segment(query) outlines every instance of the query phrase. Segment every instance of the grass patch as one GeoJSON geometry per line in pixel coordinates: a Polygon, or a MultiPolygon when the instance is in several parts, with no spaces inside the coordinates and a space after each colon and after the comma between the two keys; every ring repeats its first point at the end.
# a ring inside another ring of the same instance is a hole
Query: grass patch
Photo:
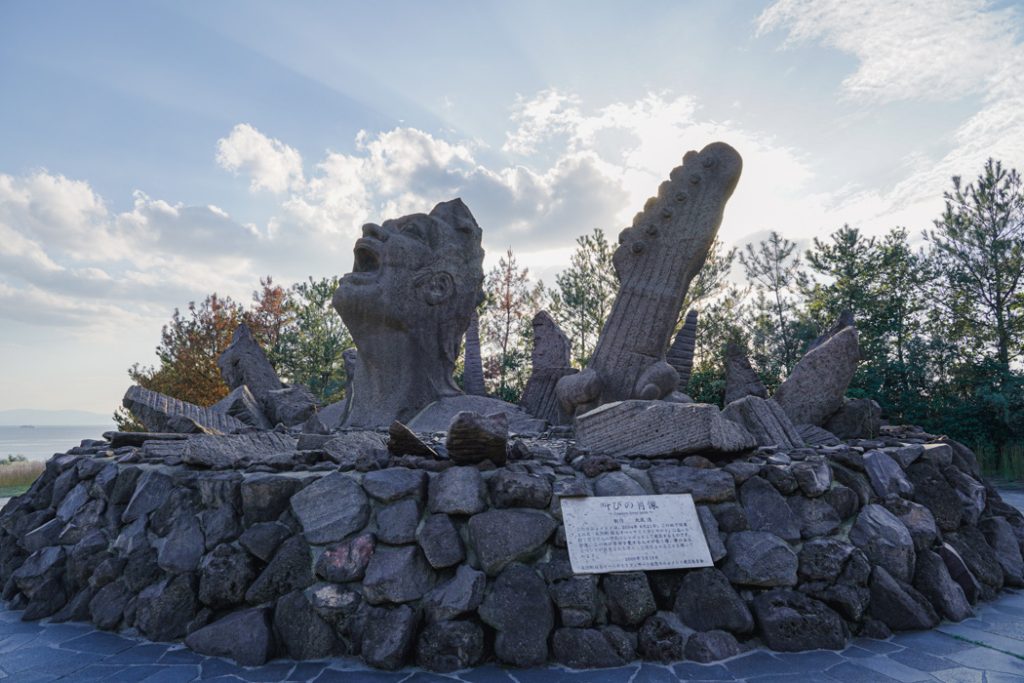
{"type": "Polygon", "coordinates": [[[0,459],[0,498],[23,494],[45,469],[44,463],[36,461],[7,462],[0,459]]]}
{"type": "Polygon", "coordinates": [[[982,446],[975,451],[982,469],[987,476],[1010,482],[1024,482],[1024,442],[1017,441],[1006,444],[1000,450],[993,446],[982,446]]]}

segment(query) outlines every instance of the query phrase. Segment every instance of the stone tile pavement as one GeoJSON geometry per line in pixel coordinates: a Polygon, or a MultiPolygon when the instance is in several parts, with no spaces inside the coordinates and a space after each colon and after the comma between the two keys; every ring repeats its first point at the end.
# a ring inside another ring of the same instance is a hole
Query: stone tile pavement
{"type": "MultiPolygon", "coordinates": [[[[616,669],[577,671],[556,667],[520,670],[489,665],[454,674],[437,674],[416,669],[393,672],[371,671],[353,660],[306,662],[277,660],[261,667],[245,668],[225,660],[197,655],[179,645],[153,643],[136,638],[99,631],[86,624],[55,624],[20,621],[21,613],[0,608],[0,683],[40,683],[52,681],[103,681],[161,683],[204,681],[391,683],[674,683],[684,681],[743,681],[751,683],[793,683],[794,679],[853,683],[939,681],[946,683],[1007,683],[1024,681],[1024,591],[1006,591],[996,602],[978,606],[975,617],[957,624],[945,623],[933,631],[900,633],[885,641],[857,639],[841,652],[819,651],[787,654],[756,650],[717,664],[703,665],[687,662],[666,666],[640,662],[616,669]]],[[[1018,507],[1024,506],[1024,491],[1003,491],[1004,499],[1018,507]]]]}

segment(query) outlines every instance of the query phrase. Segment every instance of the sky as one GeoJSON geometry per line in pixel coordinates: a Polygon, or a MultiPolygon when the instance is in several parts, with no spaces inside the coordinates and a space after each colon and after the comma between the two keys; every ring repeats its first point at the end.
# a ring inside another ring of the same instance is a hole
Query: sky
{"type": "Polygon", "coordinates": [[[438,202],[462,196],[483,228],[487,268],[509,247],[534,276],[551,283],[572,252],[575,238],[598,227],[614,238],[687,151],[722,139],[744,156],[744,173],[718,233],[727,246],[757,242],[774,229],[803,245],[848,223],[874,235],[905,225],[916,241],[939,215],[952,175],[973,179],[989,156],[1024,171],[1024,3],[975,0],[806,0],[686,2],[215,2],[5,0],[0,5],[0,409],[41,408],[113,412],[128,385],[127,366],[152,363],[161,328],[174,310],[214,292],[248,302],[262,275],[282,284],[349,272],[360,225],[430,208],[438,202]]]}

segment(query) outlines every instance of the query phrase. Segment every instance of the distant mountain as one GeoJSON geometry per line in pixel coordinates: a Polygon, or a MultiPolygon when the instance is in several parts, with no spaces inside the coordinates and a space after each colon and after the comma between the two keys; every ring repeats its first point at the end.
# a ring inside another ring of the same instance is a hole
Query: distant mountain
{"type": "Polygon", "coordinates": [[[42,426],[78,426],[113,425],[112,415],[75,410],[47,410],[25,409],[14,409],[12,410],[0,410],[0,426],[19,426],[23,425],[42,426]]]}

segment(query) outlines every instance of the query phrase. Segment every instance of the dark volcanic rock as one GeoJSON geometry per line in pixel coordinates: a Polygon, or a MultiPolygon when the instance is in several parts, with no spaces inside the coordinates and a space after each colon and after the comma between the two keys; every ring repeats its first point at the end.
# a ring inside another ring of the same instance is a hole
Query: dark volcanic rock
{"type": "Polygon", "coordinates": [[[759,477],[752,477],[740,487],[739,495],[750,530],[770,532],[785,540],[796,541],[801,538],[800,523],[786,503],[786,499],[767,481],[759,477]]]}
{"type": "Polygon", "coordinates": [[[223,608],[243,602],[246,590],[256,576],[249,554],[233,545],[221,544],[203,558],[199,572],[199,589],[198,596],[201,603],[214,608],[223,608]]]}
{"type": "Polygon", "coordinates": [[[375,607],[368,609],[362,641],[362,658],[370,665],[382,669],[393,670],[399,668],[404,664],[412,650],[419,618],[416,611],[406,605],[391,608],[383,607],[375,607]]]}
{"type": "Polygon", "coordinates": [[[702,663],[708,663],[732,657],[740,653],[740,645],[732,634],[724,631],[715,630],[711,631],[694,633],[686,643],[685,654],[687,659],[702,663]]]}
{"type": "Polygon", "coordinates": [[[270,628],[269,608],[253,608],[232,613],[225,617],[193,632],[186,637],[185,644],[197,653],[209,656],[230,658],[243,666],[260,666],[268,660],[273,650],[273,635],[270,628]]]}
{"type": "Polygon", "coordinates": [[[142,634],[151,640],[166,641],[181,639],[186,635],[189,622],[193,619],[198,608],[193,576],[184,574],[173,578],[169,578],[147,587],[138,595],[136,624],[142,634]]]}
{"type": "Polygon", "coordinates": [[[509,471],[502,469],[488,481],[488,487],[493,505],[500,508],[522,507],[544,509],[548,507],[552,493],[552,487],[547,478],[539,475],[509,471]]]}
{"type": "Polygon", "coordinates": [[[121,622],[125,607],[132,595],[123,581],[115,581],[105,585],[97,591],[90,603],[89,608],[93,623],[99,628],[105,630],[114,630],[121,622]]]}
{"type": "Polygon", "coordinates": [[[158,554],[158,564],[160,568],[172,574],[185,573],[195,571],[197,567],[205,549],[205,539],[195,517],[182,515],[177,521],[171,531],[164,540],[158,554]]]}
{"type": "Polygon", "coordinates": [[[427,559],[431,566],[438,569],[455,565],[463,561],[465,554],[463,543],[457,530],[448,515],[442,514],[433,514],[427,516],[417,535],[417,539],[427,559]]]}
{"type": "Polygon", "coordinates": [[[649,474],[656,493],[665,494],[692,493],[695,503],[717,503],[734,500],[736,495],[734,479],[729,473],[719,469],[712,470],[683,466],[666,465],[650,468],[649,474]]]}
{"type": "Polygon", "coordinates": [[[993,591],[1003,587],[1003,570],[994,551],[988,544],[980,531],[974,527],[965,526],[955,533],[946,534],[946,540],[957,552],[961,556],[973,575],[983,584],[993,591]]]}
{"type": "Polygon", "coordinates": [[[923,460],[919,460],[906,469],[906,474],[914,486],[913,500],[927,507],[932,513],[940,530],[944,532],[955,531],[960,525],[962,514],[962,506],[959,496],[949,484],[938,468],[931,463],[923,460]]]}
{"type": "Polygon", "coordinates": [[[975,604],[981,596],[982,590],[980,582],[976,579],[959,553],[949,543],[944,543],[937,547],[937,552],[944,562],[951,577],[961,588],[966,598],[970,604],[975,604]]]}
{"type": "Polygon", "coordinates": [[[722,570],[733,584],[764,587],[785,586],[792,586],[796,584],[798,563],[797,556],[785,541],[771,533],[758,531],[743,531],[730,534],[726,542],[728,557],[722,570]]]}
{"type": "Polygon", "coordinates": [[[939,534],[935,519],[930,510],[921,505],[897,496],[892,496],[883,501],[883,505],[899,519],[909,531],[914,542],[915,550],[919,551],[931,548],[938,538],[939,534]]]}
{"type": "Polygon", "coordinates": [[[435,583],[435,575],[418,546],[412,545],[398,547],[378,545],[369,562],[363,581],[363,589],[366,600],[372,604],[409,602],[421,598],[435,583]]]}
{"type": "Polygon", "coordinates": [[[632,660],[636,651],[623,651],[623,639],[614,637],[619,634],[613,631],[606,634],[606,629],[560,628],[554,631],[552,646],[555,660],[564,665],[575,669],[594,668],[603,668],[621,666],[632,660]]]}
{"type": "Polygon", "coordinates": [[[293,514],[302,526],[307,541],[314,544],[325,544],[339,541],[364,528],[369,518],[370,509],[367,498],[359,484],[350,477],[340,473],[332,473],[311,484],[293,496],[290,503],[293,514]]]}
{"type": "Polygon", "coordinates": [[[244,526],[248,527],[256,523],[276,520],[288,507],[290,498],[303,488],[303,480],[283,475],[263,474],[246,475],[240,487],[244,526]]]}
{"type": "Polygon", "coordinates": [[[685,658],[685,649],[688,639],[693,635],[694,631],[682,623],[678,616],[671,612],[659,611],[646,620],[639,632],[638,641],[639,649],[645,660],[665,662],[672,662],[679,661],[685,658]]]}
{"type": "Polygon", "coordinates": [[[530,558],[543,549],[544,545],[555,529],[557,524],[543,512],[526,510],[491,510],[471,517],[469,521],[470,542],[476,553],[483,570],[490,576],[496,575],[510,563],[530,558]]]}
{"type": "Polygon", "coordinates": [[[805,495],[813,498],[821,495],[829,489],[832,481],[831,471],[827,463],[823,460],[810,460],[794,463],[792,471],[800,489],[805,495]]]}
{"type": "Polygon", "coordinates": [[[402,467],[396,467],[367,473],[363,478],[362,483],[364,489],[370,496],[384,503],[389,503],[404,498],[411,497],[418,501],[422,501],[426,491],[426,487],[428,478],[426,472],[402,467]]]}
{"type": "Polygon", "coordinates": [[[850,541],[864,552],[872,563],[886,568],[890,574],[904,582],[909,582],[913,577],[915,558],[914,543],[910,533],[900,520],[879,504],[871,504],[862,509],[852,527],[849,534],[850,541]]]}
{"type": "Polygon", "coordinates": [[[909,585],[897,580],[882,566],[874,566],[870,587],[871,593],[871,615],[894,630],[930,629],[938,623],[938,617],[928,599],[909,585]]]}
{"type": "Polygon", "coordinates": [[[601,598],[598,588],[598,577],[594,575],[569,576],[571,577],[556,581],[550,586],[550,593],[553,601],[558,608],[562,625],[568,627],[586,627],[592,625],[597,619],[599,610],[601,606],[601,598]]]}
{"type": "Polygon", "coordinates": [[[840,519],[845,520],[855,515],[861,506],[860,499],[856,492],[844,485],[838,484],[831,488],[823,495],[822,499],[829,503],[836,511],[840,519]]]}
{"type": "Polygon", "coordinates": [[[802,537],[806,539],[823,536],[830,534],[839,527],[842,521],[835,509],[826,501],[821,498],[806,498],[799,496],[795,496],[788,499],[787,504],[799,522],[802,537]]]}
{"type": "Polygon", "coordinates": [[[503,662],[516,666],[535,666],[546,662],[548,651],[548,637],[554,624],[554,613],[545,583],[530,567],[514,562],[502,571],[478,611],[482,620],[497,631],[494,646],[496,656],[503,662]]]}
{"type": "Polygon", "coordinates": [[[432,622],[449,620],[475,611],[483,600],[486,583],[486,575],[482,572],[473,569],[467,565],[460,565],[452,578],[429,591],[423,598],[422,605],[427,620],[432,622]]]}
{"type": "Polygon", "coordinates": [[[397,545],[411,543],[416,540],[416,531],[420,518],[420,505],[414,499],[406,499],[392,503],[377,509],[376,516],[378,540],[383,543],[397,545]]]}
{"type": "Polygon", "coordinates": [[[1021,586],[1024,581],[1024,558],[1022,558],[1020,544],[1015,535],[1012,528],[1005,518],[996,516],[983,520],[979,527],[989,545],[993,550],[997,560],[1003,571],[1004,583],[1011,586],[1021,586]]]}
{"type": "Polygon", "coordinates": [[[875,493],[881,498],[885,498],[889,496],[909,496],[913,494],[914,488],[899,464],[885,452],[878,450],[871,450],[864,454],[865,469],[875,493]]]}
{"type": "Polygon", "coordinates": [[[829,649],[836,650],[844,648],[849,634],[845,623],[841,617],[824,603],[792,590],[772,590],[757,596],[751,604],[764,642],[774,650],[791,652],[818,649],[829,649]]]}
{"type": "Polygon", "coordinates": [[[246,601],[253,604],[266,602],[297,589],[304,589],[313,583],[312,563],[309,546],[299,537],[292,537],[281,544],[270,563],[250,586],[245,595],[246,601]]]}
{"type": "Polygon", "coordinates": [[[441,672],[450,672],[475,666],[482,661],[484,653],[484,633],[479,624],[469,621],[443,621],[427,625],[420,634],[416,649],[416,660],[418,665],[429,670],[441,672]]]}
{"type": "Polygon", "coordinates": [[[834,582],[839,576],[854,550],[853,546],[840,540],[832,538],[817,538],[804,543],[799,553],[799,574],[802,579],[812,581],[834,582]]]}
{"type": "Polygon", "coordinates": [[[344,583],[362,579],[375,547],[375,539],[373,534],[364,533],[347,541],[327,547],[317,560],[316,567],[316,574],[326,580],[338,583],[344,583]]]}
{"type": "Polygon", "coordinates": [[[441,472],[431,479],[429,487],[429,510],[433,513],[443,513],[461,515],[473,515],[486,509],[485,486],[479,470],[474,467],[453,467],[441,472]]]}
{"type": "Polygon", "coordinates": [[[612,623],[629,626],[639,625],[657,610],[656,605],[645,573],[640,572],[606,574],[601,581],[608,611],[609,619],[612,623]]]}
{"type": "Polygon", "coordinates": [[[676,596],[674,611],[686,625],[698,631],[726,630],[735,633],[745,634],[753,630],[753,619],[747,605],[737,593],[723,573],[715,568],[705,568],[688,573],[683,578],[676,596]]]}
{"type": "Polygon", "coordinates": [[[333,629],[317,612],[307,599],[303,591],[294,591],[278,599],[274,613],[274,628],[279,637],[284,650],[290,658],[298,660],[325,658],[336,650],[337,644],[333,629]]]}
{"type": "Polygon", "coordinates": [[[239,536],[239,543],[254,556],[265,562],[269,562],[276,550],[284,539],[289,537],[292,532],[287,526],[276,521],[255,523],[239,536]]]}
{"type": "Polygon", "coordinates": [[[928,550],[918,552],[914,582],[914,587],[926,597],[940,615],[952,621],[960,621],[972,615],[972,610],[961,586],[953,580],[943,559],[937,554],[928,550]]]}
{"type": "Polygon", "coordinates": [[[146,470],[139,478],[133,494],[122,516],[123,522],[131,522],[155,510],[163,504],[173,489],[171,478],[156,470],[146,470]]]}

